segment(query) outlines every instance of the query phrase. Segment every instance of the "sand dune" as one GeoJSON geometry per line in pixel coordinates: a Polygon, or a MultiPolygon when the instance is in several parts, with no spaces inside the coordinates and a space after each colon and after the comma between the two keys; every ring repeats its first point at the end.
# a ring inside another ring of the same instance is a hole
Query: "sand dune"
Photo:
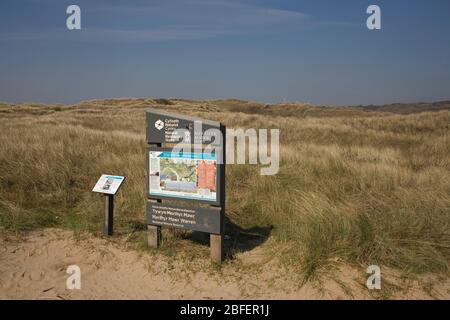
{"type": "MultiPolygon", "coordinates": [[[[56,229],[46,229],[41,231],[34,231],[22,239],[3,238],[0,243],[0,299],[247,299],[257,299],[261,298],[276,299],[346,299],[350,298],[365,299],[383,297],[367,290],[364,285],[365,280],[361,272],[347,267],[340,268],[324,279],[324,286],[317,286],[312,283],[301,286],[285,272],[278,268],[276,261],[261,264],[259,260],[264,257],[261,247],[238,255],[233,263],[225,264],[220,271],[208,268],[190,270],[187,263],[177,259],[173,259],[157,253],[140,253],[134,250],[127,249],[122,238],[112,241],[87,234],[75,238],[73,232],[56,229]],[[77,264],[81,269],[81,290],[70,290],[66,288],[67,266],[77,264]],[[251,268],[258,266],[258,272],[251,268]],[[322,291],[319,287],[327,289],[322,291]]],[[[390,298],[449,298],[450,283],[448,279],[429,290],[423,290],[417,281],[402,283],[389,280],[390,286],[402,288],[394,293],[390,298]]],[[[204,264],[208,265],[209,261],[205,259],[204,264]]]]}

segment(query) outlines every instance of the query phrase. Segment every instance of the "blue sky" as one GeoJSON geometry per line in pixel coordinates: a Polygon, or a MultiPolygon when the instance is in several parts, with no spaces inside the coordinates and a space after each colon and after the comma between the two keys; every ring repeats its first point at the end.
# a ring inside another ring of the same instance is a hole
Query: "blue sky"
{"type": "Polygon", "coordinates": [[[81,100],[120,97],[174,97],[196,99],[237,98],[267,102],[296,101],[332,105],[379,104],[395,102],[433,101],[450,99],[450,0],[331,1],[253,0],[244,1],[222,0],[161,0],[153,1],[69,0],[1,0],[0,5],[0,101],[20,102],[75,103],[81,100]],[[382,30],[372,32],[366,28],[366,8],[371,4],[380,5],[382,14],[382,30]],[[66,29],[66,7],[74,3],[81,7],[82,30],[70,31],[66,29]]]}

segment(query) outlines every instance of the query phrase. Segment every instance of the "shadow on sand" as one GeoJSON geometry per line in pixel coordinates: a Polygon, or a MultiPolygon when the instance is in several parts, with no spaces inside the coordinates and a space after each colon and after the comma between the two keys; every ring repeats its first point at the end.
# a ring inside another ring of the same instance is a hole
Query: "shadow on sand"
{"type": "MultiPolygon", "coordinates": [[[[235,254],[242,252],[249,251],[263,244],[268,238],[273,228],[272,226],[264,227],[254,227],[246,229],[232,222],[227,218],[225,218],[225,236],[223,241],[224,259],[233,259],[235,254]]],[[[185,238],[194,242],[207,246],[210,244],[210,236],[208,233],[198,232],[193,232],[188,234],[185,238]]]]}
{"type": "MultiPolygon", "coordinates": [[[[263,244],[269,237],[273,228],[272,226],[264,227],[254,227],[246,229],[232,222],[225,216],[225,235],[223,240],[224,260],[233,259],[235,254],[242,252],[250,251],[255,248],[263,244]]],[[[180,229],[176,229],[166,228],[172,230],[172,232],[182,232],[183,234],[182,238],[186,240],[192,241],[201,245],[209,247],[210,243],[210,234],[202,232],[198,232],[194,231],[190,232],[180,229]]],[[[147,231],[147,224],[141,221],[134,220],[128,221],[128,225],[126,228],[126,232],[117,228],[114,232],[116,234],[129,234],[130,227],[134,232],[139,231],[147,231]]]]}

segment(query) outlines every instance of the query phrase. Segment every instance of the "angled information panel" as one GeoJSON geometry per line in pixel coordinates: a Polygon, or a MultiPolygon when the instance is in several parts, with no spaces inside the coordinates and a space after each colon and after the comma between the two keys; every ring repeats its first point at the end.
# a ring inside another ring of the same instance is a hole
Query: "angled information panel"
{"type": "Polygon", "coordinates": [[[126,177],[120,176],[109,175],[103,174],[99,179],[94,187],[92,191],[95,192],[112,195],[116,194],[116,193],[120,187],[125,178],[126,177]]]}

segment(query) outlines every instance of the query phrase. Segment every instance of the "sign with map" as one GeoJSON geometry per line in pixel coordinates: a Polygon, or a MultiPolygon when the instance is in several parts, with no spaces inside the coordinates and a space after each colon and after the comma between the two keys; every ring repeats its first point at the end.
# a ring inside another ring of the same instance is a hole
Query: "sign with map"
{"type": "Polygon", "coordinates": [[[215,154],[209,154],[188,152],[154,151],[150,150],[148,159],[149,173],[149,196],[177,198],[217,202],[217,159],[215,154]]]}
{"type": "Polygon", "coordinates": [[[159,108],[149,108],[146,112],[146,137],[147,147],[146,154],[147,214],[148,246],[157,248],[160,244],[161,238],[161,227],[180,228],[188,230],[210,233],[211,260],[221,264],[223,257],[223,239],[225,224],[225,174],[226,128],[222,123],[181,114],[175,114],[164,111],[159,108]]]}

